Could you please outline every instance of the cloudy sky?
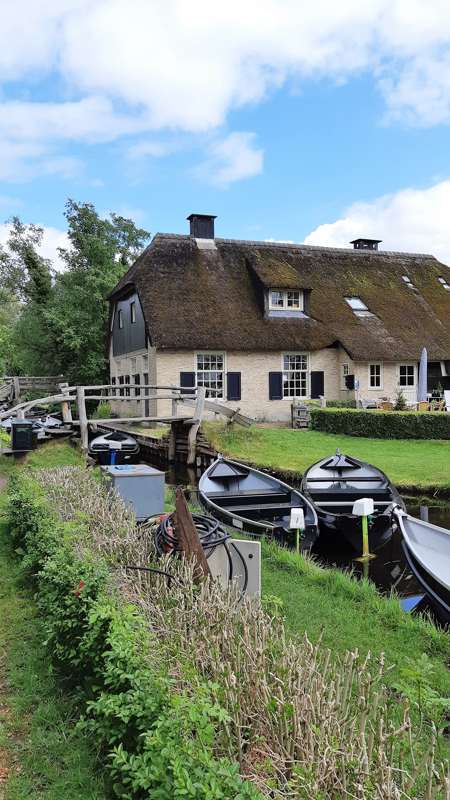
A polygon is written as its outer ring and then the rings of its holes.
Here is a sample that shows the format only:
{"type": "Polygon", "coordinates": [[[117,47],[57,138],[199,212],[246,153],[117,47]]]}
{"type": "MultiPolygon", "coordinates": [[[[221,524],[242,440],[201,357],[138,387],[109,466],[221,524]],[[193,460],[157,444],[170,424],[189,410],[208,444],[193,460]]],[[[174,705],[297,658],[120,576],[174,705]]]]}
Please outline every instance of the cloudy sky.
{"type": "MultiPolygon", "coordinates": [[[[0,0],[0,222],[14,214],[47,227],[46,254],[64,241],[63,207],[66,197],[93,202],[101,212],[118,211],[151,231],[187,232],[186,215],[193,211],[218,214],[217,233],[226,237],[304,241],[315,244],[346,246],[355,235],[382,238],[384,248],[431,252],[450,262],[450,6],[447,0],[243,0],[91,0],[0,0]]],[[[0,226],[0,241],[7,228],[0,226]]]]}

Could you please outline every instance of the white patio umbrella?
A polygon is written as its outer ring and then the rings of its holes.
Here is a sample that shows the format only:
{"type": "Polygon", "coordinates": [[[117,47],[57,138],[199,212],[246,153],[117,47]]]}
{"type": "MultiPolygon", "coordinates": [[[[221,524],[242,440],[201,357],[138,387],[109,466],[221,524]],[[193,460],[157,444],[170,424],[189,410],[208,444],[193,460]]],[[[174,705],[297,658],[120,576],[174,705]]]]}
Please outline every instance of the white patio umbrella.
{"type": "Polygon", "coordinates": [[[419,367],[417,390],[417,402],[422,402],[427,400],[427,363],[428,365],[427,349],[424,347],[422,350],[419,367]]]}

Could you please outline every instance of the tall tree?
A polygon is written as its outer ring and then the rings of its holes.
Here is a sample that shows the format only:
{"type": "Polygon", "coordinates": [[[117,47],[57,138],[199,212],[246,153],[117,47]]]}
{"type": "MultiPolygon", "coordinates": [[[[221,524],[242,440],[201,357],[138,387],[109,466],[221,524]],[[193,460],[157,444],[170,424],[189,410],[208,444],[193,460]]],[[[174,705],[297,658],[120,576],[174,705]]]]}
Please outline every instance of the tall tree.
{"type": "Polygon", "coordinates": [[[55,352],[58,368],[71,382],[86,384],[104,380],[108,374],[108,357],[106,346],[109,311],[107,296],[142,249],[149,236],[147,231],[137,228],[132,221],[116,214],[111,214],[109,219],[101,219],[92,204],[68,200],[65,214],[68,224],[69,248],[59,250],[67,268],[56,276],[51,306],[46,314],[55,344],[55,352]]]}
{"type": "Polygon", "coordinates": [[[3,323],[6,327],[3,332],[4,348],[6,343],[10,350],[7,360],[10,372],[47,373],[52,361],[52,349],[51,332],[48,327],[46,315],[52,300],[52,270],[50,261],[39,254],[38,249],[42,243],[43,229],[35,225],[25,225],[16,216],[10,220],[10,231],[6,246],[0,246],[0,284],[3,296],[7,302],[3,304],[3,323]]]}

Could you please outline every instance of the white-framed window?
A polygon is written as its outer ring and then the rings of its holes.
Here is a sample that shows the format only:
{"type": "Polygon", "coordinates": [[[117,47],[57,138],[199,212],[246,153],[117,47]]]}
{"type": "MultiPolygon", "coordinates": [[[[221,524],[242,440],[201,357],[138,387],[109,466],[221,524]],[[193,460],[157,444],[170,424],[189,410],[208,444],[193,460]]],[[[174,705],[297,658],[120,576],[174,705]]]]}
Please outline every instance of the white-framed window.
{"type": "Polygon", "coordinates": [[[196,381],[198,387],[203,386],[206,390],[205,394],[207,398],[224,399],[224,385],[225,363],[225,358],[223,353],[197,353],[196,358],[196,381]]]}
{"type": "Polygon", "coordinates": [[[133,300],[130,304],[130,319],[132,325],[136,322],[136,304],[133,300]]]}
{"type": "Polygon", "coordinates": [[[439,281],[443,287],[445,289],[449,291],[450,291],[450,286],[446,279],[442,276],[441,275],[438,279],[439,281]]]}
{"type": "Polygon", "coordinates": [[[404,387],[415,387],[415,369],[414,365],[405,364],[407,365],[399,365],[399,386],[404,387]]]}
{"type": "Polygon", "coordinates": [[[342,390],[347,388],[346,383],[346,378],[350,373],[350,365],[347,363],[343,363],[341,366],[341,386],[342,390]]]}
{"type": "Polygon", "coordinates": [[[123,329],[123,316],[122,309],[119,309],[117,313],[118,313],[118,327],[119,329],[123,329]]]}
{"type": "Polygon", "coordinates": [[[369,389],[382,389],[382,365],[379,363],[370,363],[369,366],[369,374],[368,378],[369,384],[369,389]]]}
{"type": "Polygon", "coordinates": [[[303,291],[299,290],[283,290],[271,289],[269,292],[269,310],[288,310],[303,311],[303,291]]]}
{"type": "Polygon", "coordinates": [[[308,355],[303,353],[288,353],[283,355],[283,369],[282,373],[283,379],[283,398],[307,397],[308,393],[308,355]]]}

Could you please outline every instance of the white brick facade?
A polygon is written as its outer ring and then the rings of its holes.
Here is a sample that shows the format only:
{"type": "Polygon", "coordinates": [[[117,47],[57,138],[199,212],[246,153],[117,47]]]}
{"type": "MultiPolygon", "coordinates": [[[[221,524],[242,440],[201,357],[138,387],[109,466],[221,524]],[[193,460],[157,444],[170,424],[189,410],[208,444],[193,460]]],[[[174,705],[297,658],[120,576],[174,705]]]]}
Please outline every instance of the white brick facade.
{"type": "MultiPolygon", "coordinates": [[[[226,385],[224,392],[225,396],[219,400],[232,408],[240,408],[242,412],[260,421],[271,421],[290,422],[292,397],[279,400],[269,400],[269,372],[283,372],[283,352],[271,353],[232,351],[224,353],[224,372],[239,372],[241,376],[241,399],[237,401],[226,401],[226,385]]],[[[322,349],[308,353],[308,398],[310,394],[310,371],[324,371],[324,393],[327,400],[354,400],[355,393],[345,388],[344,365],[347,365],[347,372],[359,380],[360,387],[359,394],[362,399],[376,400],[383,397],[394,399],[399,389],[399,364],[379,361],[381,369],[381,388],[369,387],[369,363],[354,363],[342,347],[322,349]]],[[[111,357],[111,374],[119,385],[119,377],[139,373],[144,385],[144,374],[148,373],[150,384],[179,386],[181,372],[196,372],[196,353],[185,351],[157,351],[153,348],[145,350],[119,357],[111,357]]],[[[145,414],[144,401],[131,398],[125,402],[113,403],[114,411],[121,416],[137,416],[145,414]]],[[[171,414],[171,401],[150,402],[149,411],[151,415],[165,416],[171,414]]],[[[401,387],[408,402],[415,402],[416,393],[417,365],[412,362],[401,362],[411,364],[414,368],[414,387],[401,387]]]]}

